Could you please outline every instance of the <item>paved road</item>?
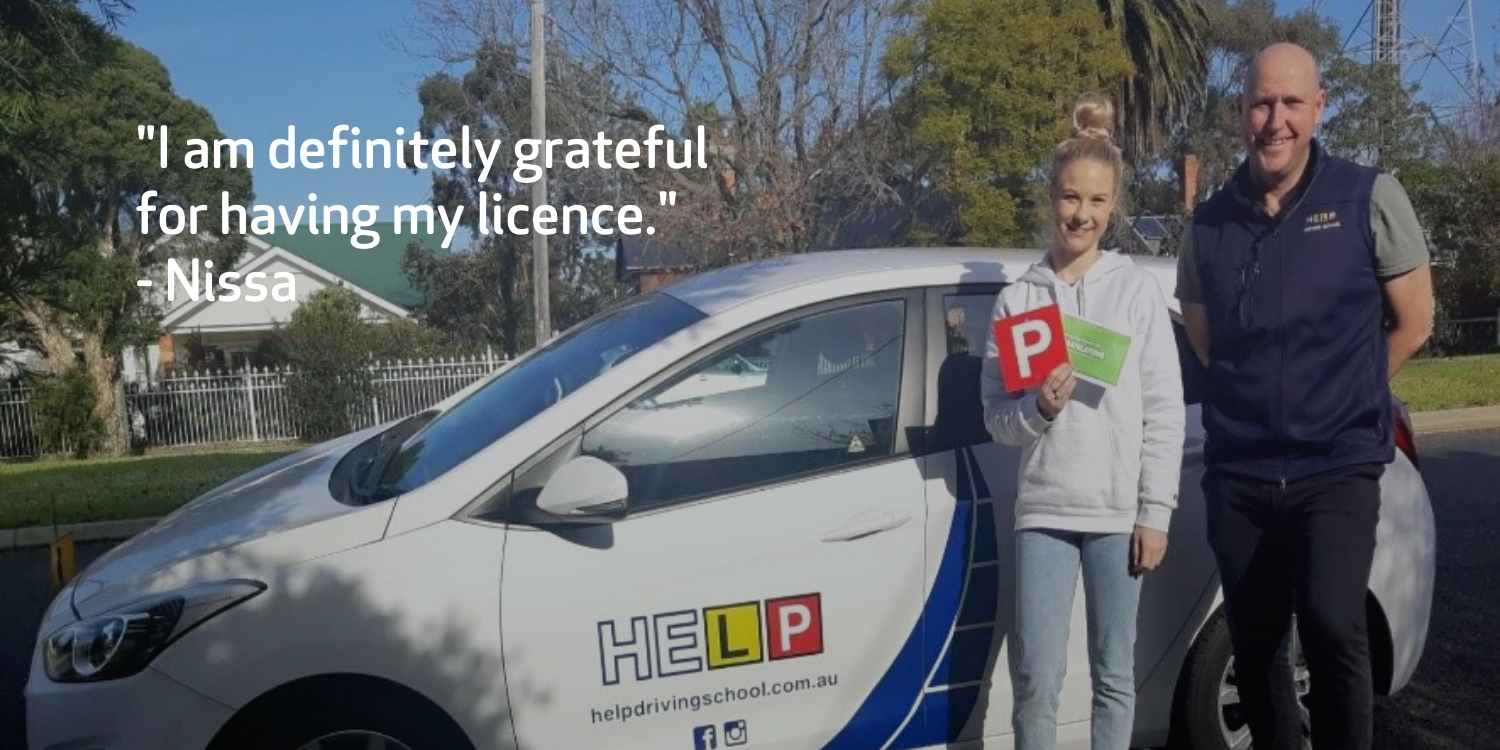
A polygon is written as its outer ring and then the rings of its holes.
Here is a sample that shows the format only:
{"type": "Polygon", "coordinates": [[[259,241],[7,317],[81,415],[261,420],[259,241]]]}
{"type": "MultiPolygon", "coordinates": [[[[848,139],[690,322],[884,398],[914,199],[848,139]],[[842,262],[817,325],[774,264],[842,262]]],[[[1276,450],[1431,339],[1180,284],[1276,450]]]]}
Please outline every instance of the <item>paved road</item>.
{"type": "MultiPolygon", "coordinates": [[[[1396,697],[1377,701],[1377,747],[1404,750],[1415,748],[1500,748],[1500,626],[1500,434],[1499,430],[1430,436],[1419,441],[1422,469],[1434,501],[1439,547],[1436,594],[1432,626],[1424,658],[1410,685],[1396,697]]],[[[46,549],[0,552],[0,701],[0,749],[24,748],[20,692],[29,665],[30,647],[49,596],[46,549]]],[[[111,546],[93,542],[79,547],[80,565],[86,564],[111,546]]]]}
{"type": "MultiPolygon", "coordinates": [[[[0,750],[20,750],[25,747],[23,706],[21,692],[29,671],[33,645],[42,616],[51,598],[48,549],[44,547],[0,551],[0,750]]],[[[81,544],[76,551],[80,570],[114,545],[105,541],[81,544]]]]}
{"type": "Polygon", "coordinates": [[[1437,575],[1432,623],[1424,656],[1410,685],[1394,697],[1377,701],[1377,748],[1500,748],[1500,637],[1500,524],[1500,430],[1428,436],[1417,441],[1422,470],[1433,500],[1438,542],[1437,575]]]}

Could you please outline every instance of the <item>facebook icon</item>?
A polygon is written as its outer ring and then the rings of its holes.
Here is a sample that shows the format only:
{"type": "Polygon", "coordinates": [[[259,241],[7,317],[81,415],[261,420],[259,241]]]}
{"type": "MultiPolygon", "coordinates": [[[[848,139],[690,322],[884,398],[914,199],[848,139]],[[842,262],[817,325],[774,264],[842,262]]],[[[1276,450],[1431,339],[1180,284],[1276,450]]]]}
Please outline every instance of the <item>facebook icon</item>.
{"type": "Polygon", "coordinates": [[[695,750],[717,750],[718,746],[718,742],[716,726],[712,725],[703,725],[694,728],[693,732],[694,746],[695,750]]]}

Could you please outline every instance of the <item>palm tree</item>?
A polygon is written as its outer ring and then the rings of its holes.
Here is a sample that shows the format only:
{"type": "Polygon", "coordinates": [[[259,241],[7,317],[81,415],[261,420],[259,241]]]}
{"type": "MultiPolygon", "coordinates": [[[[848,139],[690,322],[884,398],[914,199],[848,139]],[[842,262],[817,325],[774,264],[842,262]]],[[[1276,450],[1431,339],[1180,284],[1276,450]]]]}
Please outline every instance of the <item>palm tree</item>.
{"type": "Polygon", "coordinates": [[[1156,152],[1166,143],[1171,130],[1182,122],[1194,101],[1202,94],[1207,73],[1208,17],[1201,0],[1096,0],[1105,22],[1111,29],[1119,29],[1136,73],[1121,85],[1119,99],[1122,127],[1121,143],[1128,154],[1139,159],[1156,152]]]}

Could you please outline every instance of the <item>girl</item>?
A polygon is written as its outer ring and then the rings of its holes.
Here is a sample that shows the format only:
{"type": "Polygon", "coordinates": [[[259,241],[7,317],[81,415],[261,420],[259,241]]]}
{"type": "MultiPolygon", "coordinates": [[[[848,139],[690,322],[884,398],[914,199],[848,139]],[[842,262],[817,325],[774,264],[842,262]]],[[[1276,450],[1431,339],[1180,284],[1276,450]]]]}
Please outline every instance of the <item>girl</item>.
{"type": "Polygon", "coordinates": [[[1093,693],[1091,742],[1094,750],[1128,749],[1134,715],[1134,647],[1140,574],[1154,570],[1164,557],[1171,514],[1176,507],[1185,419],[1178,358],[1165,297],[1155,279],[1126,256],[1098,249],[1119,203],[1125,163],[1109,135],[1115,112],[1107,99],[1090,94],[1077,103],[1072,117],[1076,135],[1057,146],[1049,178],[1053,235],[1047,255],[997,296],[994,320],[1057,303],[1064,314],[1083,318],[1131,337],[1117,384],[1108,387],[1080,379],[1067,363],[1056,368],[1038,389],[1007,395],[1000,381],[997,346],[991,339],[982,376],[986,426],[997,442],[1022,448],[1015,514],[1016,622],[1009,646],[1017,748],[1026,750],[1055,747],[1059,697],[1066,666],[1070,615],[1080,569],[1083,581],[1093,693]]]}

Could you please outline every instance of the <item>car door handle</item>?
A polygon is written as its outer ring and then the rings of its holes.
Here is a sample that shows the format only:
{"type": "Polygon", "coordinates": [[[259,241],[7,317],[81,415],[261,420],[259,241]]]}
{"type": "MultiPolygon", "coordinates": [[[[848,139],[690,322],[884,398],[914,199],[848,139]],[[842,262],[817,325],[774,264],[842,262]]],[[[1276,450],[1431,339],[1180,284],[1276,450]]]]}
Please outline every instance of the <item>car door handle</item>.
{"type": "Polygon", "coordinates": [[[840,542],[857,540],[868,536],[897,528],[909,521],[911,517],[909,513],[886,511],[869,511],[855,516],[838,529],[825,533],[820,539],[825,542],[840,542]]]}

